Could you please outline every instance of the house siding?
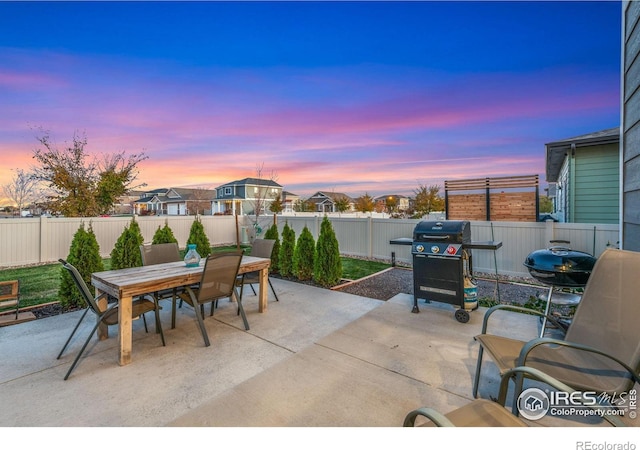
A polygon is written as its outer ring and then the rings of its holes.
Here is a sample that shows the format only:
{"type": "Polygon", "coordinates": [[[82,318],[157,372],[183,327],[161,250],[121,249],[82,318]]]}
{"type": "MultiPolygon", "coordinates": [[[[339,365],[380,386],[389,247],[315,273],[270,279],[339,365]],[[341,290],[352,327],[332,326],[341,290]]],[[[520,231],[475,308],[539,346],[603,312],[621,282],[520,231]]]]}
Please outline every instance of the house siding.
{"type": "Polygon", "coordinates": [[[622,41],[623,45],[622,108],[622,142],[623,164],[623,182],[622,247],[628,250],[640,251],[640,87],[640,2],[636,1],[623,3],[623,32],[622,41]]]}
{"type": "Polygon", "coordinates": [[[576,152],[575,165],[574,216],[572,222],[581,223],[619,223],[619,185],[620,171],[619,150],[617,145],[603,145],[590,148],[581,148],[576,152]]]}

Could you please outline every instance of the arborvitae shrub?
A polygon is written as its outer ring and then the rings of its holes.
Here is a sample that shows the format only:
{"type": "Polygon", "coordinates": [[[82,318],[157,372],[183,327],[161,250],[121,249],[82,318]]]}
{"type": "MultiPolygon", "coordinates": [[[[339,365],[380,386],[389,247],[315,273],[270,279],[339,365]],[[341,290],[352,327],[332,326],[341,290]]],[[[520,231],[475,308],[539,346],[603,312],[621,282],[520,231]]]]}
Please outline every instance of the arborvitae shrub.
{"type": "Polygon", "coordinates": [[[165,221],[165,225],[162,227],[158,226],[158,228],[155,233],[152,240],[152,244],[177,243],[178,242],[168,224],[168,221],[165,221]]]}
{"type": "Polygon", "coordinates": [[[201,222],[198,216],[196,218],[192,224],[187,244],[196,244],[196,250],[202,258],[206,258],[211,252],[211,247],[210,242],[205,232],[204,227],[201,222]]]}
{"type": "Polygon", "coordinates": [[[116,242],[114,248],[111,253],[111,269],[118,269],[142,266],[142,261],[139,246],[143,243],[144,239],[142,235],[138,224],[134,216],[131,222],[123,231],[116,242]]]}
{"type": "Polygon", "coordinates": [[[280,274],[284,277],[288,277],[294,275],[293,270],[293,261],[295,246],[295,232],[286,222],[282,232],[282,242],[279,253],[279,266],[280,274]]]}
{"type": "Polygon", "coordinates": [[[322,286],[329,287],[336,285],[340,280],[342,276],[342,264],[339,251],[339,245],[330,221],[326,215],[322,221],[321,228],[316,247],[316,251],[314,263],[314,281],[322,286]]]}
{"type": "Polygon", "coordinates": [[[271,255],[271,264],[269,269],[271,273],[279,273],[279,259],[280,245],[279,232],[276,224],[274,223],[266,232],[264,238],[266,239],[270,239],[275,241],[271,255]]]}
{"type": "MultiPolygon", "coordinates": [[[[91,273],[103,271],[104,267],[96,237],[90,223],[88,230],[84,230],[84,223],[82,223],[75,234],[71,244],[69,254],[66,260],[71,264],[76,267],[87,285],[91,287],[91,273]]],[[[59,301],[64,308],[87,307],[86,303],[82,297],[73,280],[70,274],[66,269],[61,268],[61,283],[59,289],[59,301]]]]}
{"type": "Polygon", "coordinates": [[[297,241],[294,252],[294,273],[298,278],[300,280],[308,280],[312,279],[314,270],[314,264],[315,242],[313,236],[306,225],[305,225],[297,241]]]}

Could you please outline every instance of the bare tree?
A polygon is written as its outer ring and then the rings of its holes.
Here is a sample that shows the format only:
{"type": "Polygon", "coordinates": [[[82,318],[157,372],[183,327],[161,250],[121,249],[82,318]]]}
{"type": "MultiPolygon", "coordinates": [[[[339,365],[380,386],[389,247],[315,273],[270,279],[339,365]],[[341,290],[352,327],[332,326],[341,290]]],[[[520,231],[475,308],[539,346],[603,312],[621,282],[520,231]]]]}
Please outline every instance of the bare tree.
{"type": "MultiPolygon", "coordinates": [[[[271,190],[273,189],[277,179],[277,175],[273,170],[270,174],[269,179],[263,179],[264,162],[256,166],[256,176],[258,183],[252,203],[254,208],[253,212],[254,216],[253,223],[254,232],[256,237],[261,233],[262,229],[259,224],[260,215],[264,214],[269,208],[267,204],[272,202],[274,198],[274,194],[271,190]]],[[[249,193],[246,194],[247,198],[249,198],[249,193]]]]}
{"type": "Polygon", "coordinates": [[[204,214],[207,209],[211,209],[211,202],[213,198],[213,191],[209,190],[200,187],[193,189],[191,197],[192,201],[188,202],[188,213],[192,215],[204,214]]]}
{"type": "Polygon", "coordinates": [[[32,204],[40,200],[42,196],[42,191],[40,188],[38,180],[33,177],[33,174],[30,174],[21,169],[15,169],[15,174],[11,181],[3,186],[4,195],[16,204],[20,215],[25,206],[32,204]]]}

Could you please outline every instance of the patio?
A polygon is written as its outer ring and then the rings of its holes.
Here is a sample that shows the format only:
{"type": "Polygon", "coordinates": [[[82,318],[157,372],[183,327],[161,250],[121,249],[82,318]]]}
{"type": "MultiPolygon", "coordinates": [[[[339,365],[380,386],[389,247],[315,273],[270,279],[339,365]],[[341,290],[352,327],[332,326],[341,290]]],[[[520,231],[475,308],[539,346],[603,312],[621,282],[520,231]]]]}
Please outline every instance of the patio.
{"type": "MultiPolygon", "coordinates": [[[[0,352],[3,356],[0,381],[0,427],[85,427],[89,426],[132,427],[165,426],[268,427],[399,427],[408,411],[426,405],[445,413],[469,402],[478,349],[472,337],[480,331],[484,309],[472,312],[470,322],[462,325],[453,318],[453,306],[444,304],[424,304],[419,314],[411,314],[412,297],[403,293],[386,302],[280,280],[272,279],[281,301],[275,302],[271,293],[266,314],[257,313],[257,297],[248,294],[243,302],[251,328],[246,332],[233,302],[222,301],[213,318],[204,320],[213,345],[205,348],[190,307],[179,308],[176,329],[170,329],[170,308],[167,301],[161,315],[168,346],[162,348],[159,337],[153,332],[153,317],[148,318],[151,333],[145,334],[142,321],[133,321],[133,363],[122,367],[117,364],[116,338],[103,341],[94,340],[67,382],[62,379],[83,340],[76,339],[61,360],[54,359],[80,315],[76,312],[0,328],[0,352]]],[[[539,324],[535,317],[505,312],[500,319],[510,331],[525,338],[536,336],[539,324]]],[[[486,398],[497,394],[497,371],[487,362],[479,395],[486,398]]],[[[594,425],[545,417],[531,425],[566,426],[594,425]]],[[[90,332],[88,320],[79,336],[90,332]]]]}

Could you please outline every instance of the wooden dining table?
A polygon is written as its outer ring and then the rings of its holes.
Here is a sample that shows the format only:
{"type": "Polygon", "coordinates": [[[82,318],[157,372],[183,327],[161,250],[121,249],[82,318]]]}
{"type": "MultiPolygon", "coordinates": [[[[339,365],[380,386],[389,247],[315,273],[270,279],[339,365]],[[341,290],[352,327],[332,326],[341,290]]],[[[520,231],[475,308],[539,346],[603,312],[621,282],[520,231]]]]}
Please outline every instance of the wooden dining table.
{"type": "MultiPolygon", "coordinates": [[[[91,284],[96,288],[96,295],[106,293],[118,300],[119,336],[119,365],[126,365],[130,363],[132,358],[132,303],[134,297],[162,290],[191,285],[200,282],[206,258],[202,258],[198,267],[187,267],[184,262],[173,262],[139,267],[96,272],[91,275],[91,284]]],[[[259,271],[259,313],[265,313],[267,308],[268,284],[268,270],[271,262],[269,258],[262,258],[243,255],[238,274],[259,271]]],[[[99,339],[108,339],[108,326],[100,325],[98,332],[99,339]]],[[[100,309],[106,309],[107,302],[106,297],[99,301],[100,309]]]]}

